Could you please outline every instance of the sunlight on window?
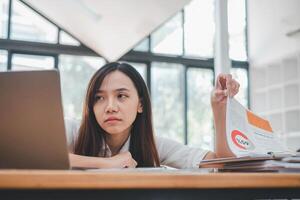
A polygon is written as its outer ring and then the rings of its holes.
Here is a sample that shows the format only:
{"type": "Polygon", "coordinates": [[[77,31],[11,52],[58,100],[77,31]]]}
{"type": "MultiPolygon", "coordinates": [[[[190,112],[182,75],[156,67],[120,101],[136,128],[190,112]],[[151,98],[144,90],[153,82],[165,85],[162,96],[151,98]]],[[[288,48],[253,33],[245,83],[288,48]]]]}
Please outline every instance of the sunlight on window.
{"type": "Polygon", "coordinates": [[[147,52],[149,49],[149,39],[148,37],[146,38],[139,43],[133,50],[138,51],[142,51],[147,52]]]}
{"type": "Polygon", "coordinates": [[[229,54],[231,59],[236,60],[245,61],[247,60],[246,49],[246,42],[245,31],[246,27],[245,0],[228,0],[228,21],[229,43],[229,54]]]}
{"type": "Polygon", "coordinates": [[[163,63],[153,62],[151,70],[151,93],[153,109],[153,115],[155,132],[158,136],[162,136],[171,138],[179,142],[184,143],[184,112],[183,108],[184,104],[183,71],[183,66],[178,64],[170,63],[163,63]]]}
{"type": "Polygon", "coordinates": [[[185,36],[184,41],[185,39],[185,53],[187,56],[208,57],[210,58],[213,57],[214,34],[215,30],[214,15],[214,0],[194,0],[185,7],[185,21],[184,26],[185,36]]]}
{"type": "Polygon", "coordinates": [[[4,50],[0,50],[0,71],[6,71],[7,69],[7,51],[4,50]]]}
{"type": "Polygon", "coordinates": [[[80,42],[65,32],[64,31],[60,31],[60,40],[59,42],[60,44],[69,45],[79,46],[80,44],[80,42]]]}
{"type": "Polygon", "coordinates": [[[214,146],[214,142],[213,118],[210,101],[211,92],[213,88],[213,76],[214,78],[213,70],[207,69],[189,68],[187,74],[187,79],[188,97],[187,95],[188,103],[188,145],[191,146],[206,149],[213,150],[214,146]]]}
{"type": "Polygon", "coordinates": [[[238,68],[232,68],[231,70],[231,74],[232,74],[234,79],[235,79],[240,83],[240,87],[239,92],[236,97],[236,98],[240,103],[246,107],[248,107],[248,78],[247,71],[246,69],[238,68]]]}
{"type": "Polygon", "coordinates": [[[29,41],[38,42],[43,42],[56,43],[57,41],[58,28],[29,8],[25,5],[19,1],[13,1],[12,7],[13,11],[12,15],[11,36],[12,39],[29,41]]]}
{"type": "MultiPolygon", "coordinates": [[[[146,82],[150,74],[151,95],[153,114],[153,119],[155,135],[167,137],[184,144],[185,134],[185,128],[187,128],[188,145],[194,147],[213,150],[214,146],[214,136],[213,117],[210,102],[210,97],[213,86],[214,73],[213,69],[207,68],[201,64],[201,59],[214,58],[215,16],[215,0],[192,0],[189,4],[159,27],[149,36],[140,41],[133,50],[142,52],[133,52],[132,57],[126,58],[129,62],[141,75],[146,82]],[[199,63],[194,66],[179,64],[177,63],[192,63],[199,58],[199,63]],[[143,55],[143,57],[136,58],[135,55],[143,55]],[[185,102],[187,106],[187,113],[185,113],[185,102]],[[147,76],[147,69],[152,71],[147,76]],[[147,68],[151,63],[151,69],[147,68]],[[187,125],[185,120],[187,115],[187,125]]],[[[105,64],[105,60],[100,57],[69,55],[62,55],[60,51],[55,55],[59,56],[59,66],[64,114],[65,118],[81,119],[84,99],[89,81],[93,74],[105,64]]],[[[19,0],[12,0],[11,39],[16,40],[35,42],[50,43],[57,45],[58,50],[62,45],[73,45],[72,49],[82,45],[79,41],[38,14],[19,0]]],[[[246,21],[245,0],[228,0],[228,16],[229,50],[230,59],[242,61],[247,61],[246,48],[246,21]]],[[[15,49],[9,50],[0,49],[0,71],[7,71],[8,59],[12,54],[11,61],[12,70],[34,70],[53,69],[57,60],[52,55],[34,55],[26,54],[15,49]]],[[[248,70],[243,68],[232,68],[231,72],[240,84],[240,92],[236,97],[239,102],[248,108],[248,70]]],[[[7,38],[8,32],[8,0],[0,0],[0,38],[7,38]]],[[[29,54],[33,50],[29,48],[25,51],[29,54]]],[[[36,44],[38,49],[43,45],[36,44]]]]}
{"type": "Polygon", "coordinates": [[[7,28],[8,26],[7,27],[8,19],[8,2],[10,1],[6,0],[0,0],[0,38],[7,38],[7,28]]]}
{"type": "Polygon", "coordinates": [[[12,70],[16,71],[21,70],[36,70],[49,69],[53,69],[54,67],[54,57],[48,56],[33,55],[19,54],[13,54],[12,59],[12,70]]]}
{"type": "Polygon", "coordinates": [[[82,113],[83,103],[85,96],[87,87],[90,79],[95,72],[97,70],[104,65],[105,62],[104,59],[98,57],[78,56],[61,55],[59,58],[59,67],[61,79],[62,95],[63,99],[64,115],[66,118],[81,119],[82,113]]]}
{"type": "Polygon", "coordinates": [[[183,35],[182,20],[182,12],[179,12],[179,13],[157,30],[151,35],[151,51],[155,53],[167,54],[180,55],[183,53],[182,39],[183,35]]]}
{"type": "Polygon", "coordinates": [[[143,63],[125,62],[131,65],[137,70],[144,80],[146,83],[147,81],[147,70],[146,72],[147,68],[147,65],[143,63]]]}

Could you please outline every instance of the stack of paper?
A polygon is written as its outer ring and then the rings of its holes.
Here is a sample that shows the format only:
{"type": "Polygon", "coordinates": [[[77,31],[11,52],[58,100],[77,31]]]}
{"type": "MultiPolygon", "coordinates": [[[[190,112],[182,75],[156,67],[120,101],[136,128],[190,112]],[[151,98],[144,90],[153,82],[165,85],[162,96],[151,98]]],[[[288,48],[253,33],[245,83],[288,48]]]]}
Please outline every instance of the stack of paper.
{"type": "Polygon", "coordinates": [[[226,144],[235,156],[235,157],[224,158],[205,160],[200,163],[200,167],[211,168],[216,168],[223,171],[296,171],[300,171],[300,155],[290,151],[286,147],[282,142],[276,133],[274,133],[270,123],[266,120],[256,115],[244,107],[237,101],[233,98],[228,97],[227,101],[226,120],[226,144]]]}
{"type": "Polygon", "coordinates": [[[295,156],[280,158],[282,157],[273,157],[269,156],[263,157],[249,157],[242,157],[236,158],[238,157],[225,158],[217,159],[205,160],[200,163],[200,168],[214,168],[220,171],[241,172],[274,172],[272,171],[281,172],[300,172],[300,156],[295,156]]]}

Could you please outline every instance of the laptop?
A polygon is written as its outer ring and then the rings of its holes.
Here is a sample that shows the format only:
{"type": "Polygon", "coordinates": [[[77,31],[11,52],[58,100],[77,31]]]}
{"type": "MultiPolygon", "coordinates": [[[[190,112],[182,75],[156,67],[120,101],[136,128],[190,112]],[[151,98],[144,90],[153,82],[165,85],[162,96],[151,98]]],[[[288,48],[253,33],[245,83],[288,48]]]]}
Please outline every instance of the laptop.
{"type": "Polygon", "coordinates": [[[49,70],[45,71],[16,71],[0,72],[0,168],[11,169],[70,169],[67,146],[61,96],[61,92],[59,74],[58,70],[49,70]]]}

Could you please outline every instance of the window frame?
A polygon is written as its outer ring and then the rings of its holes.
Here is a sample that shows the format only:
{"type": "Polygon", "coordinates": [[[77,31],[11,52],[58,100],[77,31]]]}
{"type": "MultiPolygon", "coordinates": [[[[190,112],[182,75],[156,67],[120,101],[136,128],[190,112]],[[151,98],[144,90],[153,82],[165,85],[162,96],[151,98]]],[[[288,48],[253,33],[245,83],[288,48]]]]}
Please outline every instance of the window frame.
{"type": "Polygon", "coordinates": [[[54,54],[40,53],[32,52],[28,51],[16,50],[10,50],[8,54],[8,58],[10,58],[10,62],[8,62],[8,66],[7,64],[8,70],[12,70],[12,63],[13,55],[16,54],[26,55],[41,56],[53,57],[54,61],[54,68],[52,69],[58,69],[58,54],[54,54]]]}
{"type": "MultiPolygon", "coordinates": [[[[63,54],[83,56],[91,56],[102,57],[83,44],[75,37],[67,31],[63,29],[22,0],[18,0],[32,10],[47,20],[58,28],[57,35],[57,44],[26,41],[11,40],[10,36],[11,32],[12,1],[17,1],[15,0],[9,0],[8,15],[9,13],[7,27],[8,32],[7,35],[7,39],[0,39],[0,48],[7,51],[7,70],[11,70],[12,64],[12,55],[16,53],[21,54],[33,55],[48,56],[54,57],[55,61],[55,68],[59,70],[59,55],[63,54]],[[65,45],[59,43],[59,39],[60,31],[63,31],[81,43],[79,46],[65,45]]],[[[148,36],[149,48],[146,52],[131,50],[119,60],[130,62],[146,64],[146,69],[147,85],[151,95],[151,62],[164,62],[182,64],[184,67],[184,95],[185,93],[184,102],[184,143],[188,145],[188,122],[187,111],[188,107],[187,102],[188,102],[187,91],[187,72],[189,68],[204,68],[214,70],[214,58],[209,58],[205,59],[201,58],[193,58],[185,56],[185,44],[184,36],[185,38],[184,19],[184,8],[179,12],[182,12],[182,26],[183,32],[182,37],[182,53],[184,54],[178,56],[170,55],[158,54],[151,52],[151,34],[148,36]]],[[[247,61],[239,61],[231,60],[232,68],[243,68],[247,70],[248,82],[248,107],[251,108],[250,99],[249,69],[249,65],[247,61]]],[[[245,42],[246,48],[246,55],[248,55],[247,46],[248,48],[247,27],[247,0],[245,0],[246,26],[245,36],[246,40],[245,42]]],[[[215,77],[213,77],[214,83],[215,81],[215,77]]]]}

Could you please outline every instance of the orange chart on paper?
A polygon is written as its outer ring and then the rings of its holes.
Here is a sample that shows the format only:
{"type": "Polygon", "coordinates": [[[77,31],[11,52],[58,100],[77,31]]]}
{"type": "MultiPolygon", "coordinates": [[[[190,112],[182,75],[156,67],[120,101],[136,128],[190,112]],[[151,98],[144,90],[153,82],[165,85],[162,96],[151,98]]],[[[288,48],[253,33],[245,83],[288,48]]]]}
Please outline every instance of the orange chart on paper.
{"type": "Polygon", "coordinates": [[[249,111],[247,111],[247,114],[248,122],[252,125],[259,128],[269,132],[273,132],[272,128],[268,120],[263,119],[249,111]]]}

